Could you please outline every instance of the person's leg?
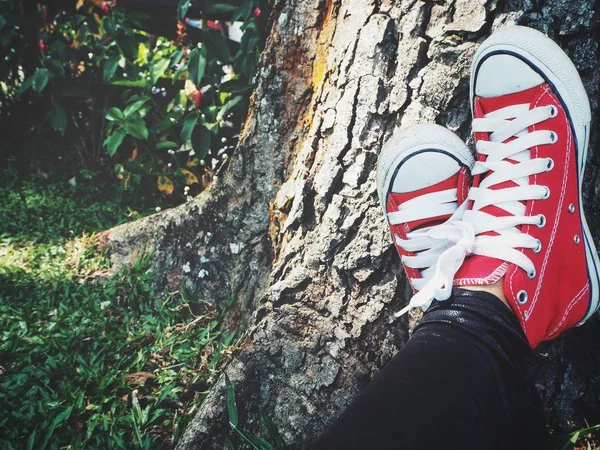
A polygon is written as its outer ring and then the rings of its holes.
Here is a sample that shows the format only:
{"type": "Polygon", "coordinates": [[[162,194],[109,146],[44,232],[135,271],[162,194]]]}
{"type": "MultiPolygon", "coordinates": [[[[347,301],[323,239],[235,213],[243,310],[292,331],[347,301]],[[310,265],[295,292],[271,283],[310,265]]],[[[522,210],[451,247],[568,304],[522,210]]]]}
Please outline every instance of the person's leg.
{"type": "Polygon", "coordinates": [[[406,345],[312,448],[318,449],[385,448],[415,449],[419,448],[484,449],[546,448],[543,420],[534,389],[525,378],[523,367],[530,349],[589,319],[600,305],[600,260],[583,213],[581,189],[589,138],[590,110],[587,96],[576,69],[562,49],[538,31],[513,26],[495,33],[483,43],[475,55],[470,84],[477,159],[474,165],[459,142],[437,127],[409,129],[395,134],[383,147],[378,162],[378,194],[397,248],[415,295],[401,313],[414,306],[427,310],[422,323],[406,345]],[[467,184],[468,172],[475,176],[471,188],[467,184]],[[464,286],[451,298],[452,286],[464,286]]]}
{"type": "Polygon", "coordinates": [[[474,450],[547,448],[545,421],[535,389],[525,378],[523,365],[532,352],[514,314],[497,297],[485,292],[473,292],[456,289],[451,299],[444,302],[434,302],[408,342],[347,409],[310,448],[311,450],[330,449],[425,449],[434,448],[474,450]]]}

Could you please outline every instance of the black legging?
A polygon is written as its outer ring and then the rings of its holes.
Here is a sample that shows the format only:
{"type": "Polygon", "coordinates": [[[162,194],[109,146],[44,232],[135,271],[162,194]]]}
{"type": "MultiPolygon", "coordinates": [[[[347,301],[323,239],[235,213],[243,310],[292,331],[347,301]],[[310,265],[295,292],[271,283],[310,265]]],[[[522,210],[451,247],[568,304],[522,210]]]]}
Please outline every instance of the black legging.
{"type": "Polygon", "coordinates": [[[499,299],[489,293],[454,289],[452,298],[444,302],[434,302],[408,342],[346,410],[309,449],[319,449],[443,449],[478,450],[549,449],[549,443],[540,399],[525,375],[524,364],[532,352],[515,316],[499,299]]]}

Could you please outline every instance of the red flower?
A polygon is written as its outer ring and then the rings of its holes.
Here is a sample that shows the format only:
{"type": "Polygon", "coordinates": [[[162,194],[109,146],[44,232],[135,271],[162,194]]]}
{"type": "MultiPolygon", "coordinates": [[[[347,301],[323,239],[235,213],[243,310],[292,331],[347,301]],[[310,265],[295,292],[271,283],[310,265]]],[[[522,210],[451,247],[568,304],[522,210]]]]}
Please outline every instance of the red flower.
{"type": "Polygon", "coordinates": [[[111,8],[111,4],[110,4],[107,2],[103,2],[102,7],[102,11],[106,14],[108,14],[110,12],[111,8]]]}
{"type": "Polygon", "coordinates": [[[45,51],[47,47],[43,39],[40,39],[38,45],[39,45],[39,49],[42,53],[43,52],[45,51]]]}
{"type": "Polygon", "coordinates": [[[253,12],[254,17],[255,19],[259,19],[259,16],[260,18],[262,12],[260,8],[258,7],[256,7],[253,12]]]}
{"type": "Polygon", "coordinates": [[[197,109],[201,107],[201,105],[203,95],[201,91],[199,89],[195,94],[194,99],[194,103],[197,109]]]}

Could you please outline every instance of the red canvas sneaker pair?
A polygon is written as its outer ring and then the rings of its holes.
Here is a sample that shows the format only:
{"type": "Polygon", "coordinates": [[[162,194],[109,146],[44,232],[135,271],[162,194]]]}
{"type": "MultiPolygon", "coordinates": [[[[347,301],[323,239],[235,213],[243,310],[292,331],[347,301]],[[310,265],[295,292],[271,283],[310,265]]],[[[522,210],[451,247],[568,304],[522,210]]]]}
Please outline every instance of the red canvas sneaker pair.
{"type": "Polygon", "coordinates": [[[581,187],[588,145],[591,115],[588,98],[575,67],[559,46],[540,32],[522,27],[510,27],[495,33],[482,44],[474,58],[471,75],[471,100],[477,155],[475,163],[467,147],[451,132],[436,125],[422,125],[398,132],[383,146],[378,163],[378,190],[381,203],[402,261],[415,294],[402,313],[412,307],[427,308],[433,299],[444,300],[450,296],[452,286],[490,285],[501,281],[505,297],[518,318],[532,347],[586,321],[599,308],[600,262],[583,213],[581,187]]]}

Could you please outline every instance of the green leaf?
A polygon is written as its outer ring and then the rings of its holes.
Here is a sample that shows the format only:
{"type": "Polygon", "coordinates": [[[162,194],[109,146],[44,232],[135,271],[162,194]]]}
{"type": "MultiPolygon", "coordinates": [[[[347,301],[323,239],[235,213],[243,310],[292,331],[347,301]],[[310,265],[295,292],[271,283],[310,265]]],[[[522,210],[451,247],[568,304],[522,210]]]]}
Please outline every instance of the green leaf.
{"type": "Polygon", "coordinates": [[[171,141],[162,141],[156,145],[156,149],[162,149],[173,148],[177,148],[178,146],[179,145],[175,142],[171,141]]]}
{"type": "Polygon", "coordinates": [[[40,448],[46,448],[49,441],[54,432],[54,430],[69,418],[71,413],[73,409],[73,406],[68,406],[66,410],[61,413],[54,419],[49,427],[47,432],[41,445],[40,448]]]}
{"type": "Polygon", "coordinates": [[[220,92],[225,92],[237,94],[243,93],[253,89],[253,86],[244,81],[240,79],[232,79],[222,83],[219,87],[220,92]]]}
{"type": "Polygon", "coordinates": [[[285,450],[286,444],[284,440],[280,434],[276,426],[261,407],[259,411],[260,418],[262,422],[266,428],[269,435],[269,439],[277,450],[285,450]]]}
{"type": "Polygon", "coordinates": [[[31,434],[27,442],[26,450],[33,450],[34,448],[35,443],[36,431],[34,430],[31,434]]]}
{"type": "Polygon", "coordinates": [[[102,20],[101,24],[103,29],[105,33],[110,34],[114,34],[116,30],[116,26],[115,21],[110,17],[112,16],[106,15],[102,20]]]}
{"type": "Polygon", "coordinates": [[[275,448],[268,442],[262,438],[248,433],[246,433],[234,426],[234,429],[242,438],[245,441],[255,450],[275,450],[275,448]]]}
{"type": "Polygon", "coordinates": [[[65,77],[65,73],[63,65],[60,61],[56,59],[53,59],[49,61],[49,63],[50,69],[53,74],[58,77],[63,78],[65,77]]]}
{"type": "Polygon", "coordinates": [[[205,71],[207,60],[207,50],[203,45],[200,49],[196,48],[191,52],[188,64],[188,73],[191,80],[199,90],[201,86],[201,81],[205,71]]]}
{"type": "Polygon", "coordinates": [[[222,62],[226,63],[230,61],[231,57],[229,51],[228,45],[224,37],[220,33],[213,29],[209,29],[205,35],[205,45],[208,52],[217,59],[222,62]]]}
{"type": "Polygon", "coordinates": [[[143,98],[134,102],[126,107],[123,113],[125,117],[126,118],[127,118],[132,114],[140,109],[149,99],[150,98],[143,98]]]}
{"type": "Polygon", "coordinates": [[[125,117],[124,113],[118,108],[116,107],[112,107],[107,110],[106,117],[106,119],[110,121],[122,122],[125,118],[125,117]]]}
{"type": "Polygon", "coordinates": [[[156,84],[157,80],[164,74],[168,67],[170,63],[169,59],[162,59],[154,63],[151,70],[151,74],[152,84],[156,84]]]}
{"type": "Polygon", "coordinates": [[[235,398],[235,394],[233,386],[227,374],[225,374],[226,391],[227,403],[227,407],[229,419],[229,423],[234,427],[237,427],[238,421],[238,412],[235,398]]]}
{"type": "Polygon", "coordinates": [[[87,169],[81,169],[80,171],[80,175],[85,179],[93,179],[97,174],[97,173],[91,170],[87,169]]]}
{"type": "Polygon", "coordinates": [[[255,2],[247,1],[242,4],[232,16],[230,20],[232,22],[238,21],[238,20],[242,19],[245,23],[249,18],[252,13],[255,2]]]}
{"type": "Polygon", "coordinates": [[[238,7],[236,5],[226,4],[213,4],[208,8],[207,13],[212,14],[220,14],[232,12],[237,10],[238,7]]]}
{"type": "Polygon", "coordinates": [[[191,0],[179,0],[177,8],[177,13],[179,20],[183,21],[185,19],[188,10],[191,5],[191,0]]]}
{"type": "Polygon", "coordinates": [[[66,111],[63,105],[59,103],[54,102],[49,113],[49,117],[52,128],[63,135],[67,127],[68,123],[68,119],[66,111]]]}
{"type": "Polygon", "coordinates": [[[215,122],[213,123],[203,123],[203,126],[207,129],[212,133],[216,135],[218,134],[220,129],[219,122],[215,122]]]}
{"type": "Polygon", "coordinates": [[[114,75],[118,66],[120,58],[119,56],[113,56],[107,60],[104,64],[103,73],[103,78],[104,82],[110,82],[114,75]]]}
{"type": "Polygon", "coordinates": [[[207,155],[210,150],[211,144],[211,134],[209,130],[202,126],[201,126],[194,129],[191,138],[192,147],[197,156],[202,159],[207,155]]]}
{"type": "Polygon", "coordinates": [[[108,156],[112,156],[116,153],[122,142],[126,134],[125,129],[121,127],[117,129],[104,141],[104,145],[107,149],[108,156]]]}
{"type": "Polygon", "coordinates": [[[236,96],[230,100],[222,107],[217,115],[217,119],[221,119],[226,116],[227,113],[231,110],[239,103],[243,100],[243,96],[236,96]]]}
{"type": "Polygon", "coordinates": [[[57,427],[67,420],[70,416],[74,406],[70,406],[66,408],[66,410],[59,414],[53,421],[51,425],[51,428],[55,428],[57,427]]]}
{"type": "Polygon", "coordinates": [[[139,87],[144,88],[148,85],[148,81],[144,79],[136,80],[118,79],[120,80],[115,80],[110,83],[110,84],[119,86],[132,87],[139,87]]]}
{"type": "Polygon", "coordinates": [[[573,432],[568,435],[568,439],[562,448],[562,450],[572,450],[577,443],[581,437],[586,435],[593,431],[600,429],[600,424],[589,427],[577,430],[573,432]]]}
{"type": "Polygon", "coordinates": [[[18,87],[17,92],[19,95],[28,90],[33,85],[34,81],[34,76],[32,76],[28,78],[18,87]]]}
{"type": "Polygon", "coordinates": [[[197,122],[197,118],[195,114],[188,117],[184,122],[181,133],[180,137],[180,141],[182,145],[183,145],[190,140],[193,131],[195,127],[197,122]]]}
{"type": "Polygon", "coordinates": [[[126,132],[135,138],[139,139],[148,140],[148,130],[144,121],[140,116],[129,116],[124,124],[126,132]]]}
{"type": "Polygon", "coordinates": [[[37,68],[35,73],[33,77],[33,88],[35,92],[40,93],[44,89],[48,82],[50,74],[48,70],[44,68],[37,68]]]}

